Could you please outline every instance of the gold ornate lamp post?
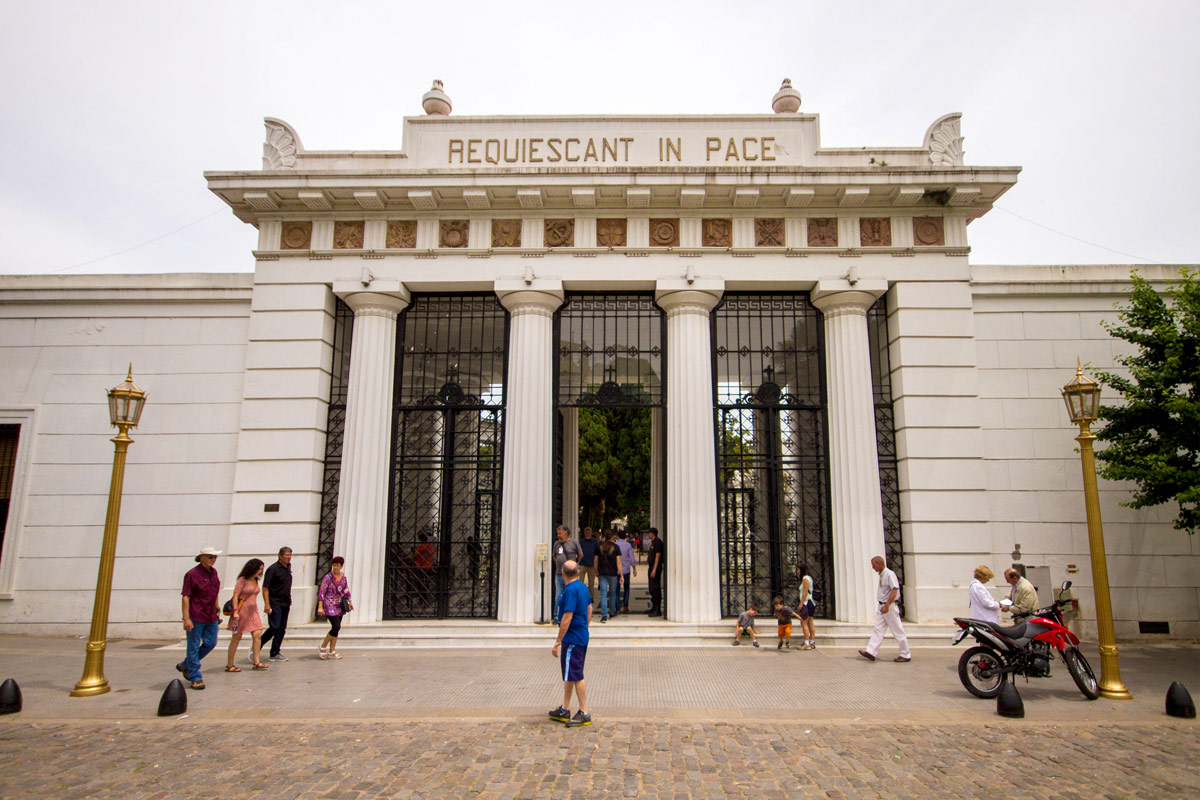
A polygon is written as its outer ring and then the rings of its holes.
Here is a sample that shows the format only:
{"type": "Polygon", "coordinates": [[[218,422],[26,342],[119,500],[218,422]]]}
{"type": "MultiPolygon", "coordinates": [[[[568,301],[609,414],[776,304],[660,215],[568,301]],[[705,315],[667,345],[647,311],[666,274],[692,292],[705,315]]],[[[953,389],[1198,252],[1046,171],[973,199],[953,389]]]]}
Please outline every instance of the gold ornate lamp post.
{"type": "Polygon", "coordinates": [[[132,441],[127,432],[138,424],[147,395],[133,383],[131,364],[125,382],[108,392],[111,424],[119,428],[119,434],[111,440],[115,446],[112,474],[89,640],[87,646],[83,676],[70,693],[74,697],[98,695],[110,691],[110,685],[104,674],[104,655],[106,648],[106,637],[123,483],[126,454],[129,445],[132,441]]]}
{"type": "Polygon", "coordinates": [[[1071,420],[1080,427],[1080,433],[1076,440],[1079,444],[1081,456],[1091,565],[1092,569],[1101,663],[1099,690],[1101,695],[1113,699],[1132,699],[1131,694],[1121,679],[1115,637],[1096,475],[1093,445],[1096,436],[1090,432],[1090,424],[1098,418],[1100,385],[1083,374],[1081,366],[1077,364],[1077,374],[1061,391],[1071,420]]]}

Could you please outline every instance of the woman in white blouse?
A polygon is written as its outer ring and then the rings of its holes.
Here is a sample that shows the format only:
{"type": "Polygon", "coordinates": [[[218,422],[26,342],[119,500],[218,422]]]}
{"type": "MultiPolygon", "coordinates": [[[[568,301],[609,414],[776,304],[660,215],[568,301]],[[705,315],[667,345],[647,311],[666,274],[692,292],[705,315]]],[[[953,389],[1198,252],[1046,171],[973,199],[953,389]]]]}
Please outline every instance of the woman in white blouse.
{"type": "Polygon", "coordinates": [[[985,565],[979,565],[974,571],[974,579],[969,586],[970,608],[970,618],[997,624],[1000,622],[999,611],[1001,607],[984,584],[994,578],[994,572],[985,565]]]}

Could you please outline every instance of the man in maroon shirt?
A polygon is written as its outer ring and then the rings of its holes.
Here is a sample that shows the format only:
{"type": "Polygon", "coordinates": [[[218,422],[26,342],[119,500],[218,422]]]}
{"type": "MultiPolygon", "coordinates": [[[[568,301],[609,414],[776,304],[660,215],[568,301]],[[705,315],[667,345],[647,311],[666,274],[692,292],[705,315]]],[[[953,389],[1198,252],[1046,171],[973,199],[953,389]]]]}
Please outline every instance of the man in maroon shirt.
{"type": "Polygon", "coordinates": [[[185,574],[182,591],[182,619],[187,641],[187,654],[185,660],[175,666],[191,683],[191,688],[201,690],[205,688],[199,662],[216,646],[221,614],[218,598],[220,587],[219,575],[214,567],[217,556],[222,552],[210,546],[203,549],[194,559],[199,563],[185,574]]]}

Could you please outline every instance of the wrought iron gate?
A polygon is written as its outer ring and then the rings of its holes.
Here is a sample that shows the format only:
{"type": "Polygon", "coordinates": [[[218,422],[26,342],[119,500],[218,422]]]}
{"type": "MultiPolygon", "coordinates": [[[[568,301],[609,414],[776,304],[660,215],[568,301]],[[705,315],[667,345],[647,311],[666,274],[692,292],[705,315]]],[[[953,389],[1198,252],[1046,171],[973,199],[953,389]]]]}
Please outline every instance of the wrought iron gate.
{"type": "Polygon", "coordinates": [[[719,557],[723,616],[736,615],[752,602],[768,604],[774,594],[783,594],[789,604],[798,596],[797,565],[807,564],[814,581],[818,617],[834,617],[832,556],[823,378],[823,347],[820,315],[802,294],[728,294],[712,314],[714,395],[716,411],[719,557]]]}
{"type": "Polygon", "coordinates": [[[384,607],[385,619],[496,616],[508,315],[494,295],[426,295],[417,297],[401,316],[398,328],[393,414],[393,455],[390,475],[384,607]]]}

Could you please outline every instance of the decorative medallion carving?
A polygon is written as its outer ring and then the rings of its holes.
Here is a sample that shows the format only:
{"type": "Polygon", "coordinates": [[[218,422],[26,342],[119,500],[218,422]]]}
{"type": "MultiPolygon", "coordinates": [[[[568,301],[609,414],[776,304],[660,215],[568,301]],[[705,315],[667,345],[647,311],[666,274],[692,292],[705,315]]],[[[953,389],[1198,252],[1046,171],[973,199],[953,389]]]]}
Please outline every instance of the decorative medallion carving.
{"type": "Polygon", "coordinates": [[[916,217],[913,221],[913,227],[914,241],[917,246],[944,246],[945,242],[944,237],[943,219],[939,217],[916,217]]]}
{"type": "Polygon", "coordinates": [[[410,249],[416,247],[417,224],[415,220],[400,220],[387,222],[385,247],[389,249],[410,249]]]}
{"type": "Polygon", "coordinates": [[[604,247],[621,247],[626,246],[627,238],[627,219],[597,219],[597,245],[604,247]]]}
{"type": "Polygon", "coordinates": [[[266,132],[266,136],[263,147],[262,170],[271,170],[294,169],[297,155],[303,150],[299,137],[291,126],[279,119],[267,117],[264,121],[266,132]]]}
{"type": "Polygon", "coordinates": [[[335,220],[334,226],[333,245],[335,249],[362,249],[364,245],[365,225],[363,221],[344,222],[335,220]]]}
{"type": "Polygon", "coordinates": [[[808,247],[836,247],[838,243],[837,218],[809,218],[807,228],[808,247]]]}
{"type": "Polygon", "coordinates": [[[281,237],[281,249],[288,250],[307,250],[311,248],[312,230],[312,221],[283,223],[281,237]]]}
{"type": "Polygon", "coordinates": [[[935,121],[926,132],[924,147],[929,150],[930,162],[935,166],[944,167],[961,166],[964,162],[964,153],[962,146],[964,139],[961,135],[961,113],[953,113],[944,116],[935,121]]]}
{"type": "Polygon", "coordinates": [[[780,247],[785,246],[785,229],[783,219],[775,218],[755,219],[755,247],[780,247]]]}
{"type": "Polygon", "coordinates": [[[492,224],[491,247],[496,248],[521,247],[521,234],[522,224],[520,219],[493,219],[492,224]]]}
{"type": "Polygon", "coordinates": [[[860,218],[860,233],[861,245],[865,247],[891,247],[891,230],[889,218],[860,218]]]}
{"type": "Polygon", "coordinates": [[[544,225],[544,244],[548,247],[572,247],[574,243],[574,219],[546,219],[544,225]]]}
{"type": "Polygon", "coordinates": [[[673,247],[679,245],[679,219],[651,219],[649,223],[650,233],[650,245],[657,247],[673,247]]]}
{"type": "Polygon", "coordinates": [[[732,246],[732,223],[730,219],[703,219],[702,234],[702,247],[723,247],[727,248],[732,246]]]}
{"type": "Polygon", "coordinates": [[[440,224],[439,237],[439,248],[467,248],[469,237],[469,222],[465,220],[442,220],[440,224]]]}

